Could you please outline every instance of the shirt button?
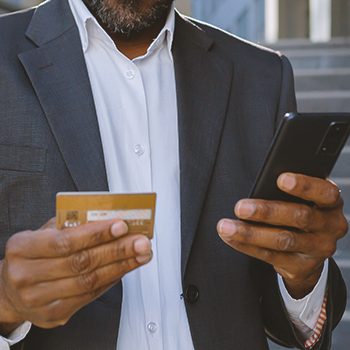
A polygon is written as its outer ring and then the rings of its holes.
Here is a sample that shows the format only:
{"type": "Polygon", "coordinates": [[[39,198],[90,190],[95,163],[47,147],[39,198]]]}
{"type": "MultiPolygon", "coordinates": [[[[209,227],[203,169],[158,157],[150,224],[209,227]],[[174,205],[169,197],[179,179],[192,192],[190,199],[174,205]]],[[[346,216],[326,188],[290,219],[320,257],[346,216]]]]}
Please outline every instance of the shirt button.
{"type": "Polygon", "coordinates": [[[139,156],[141,156],[144,152],[145,151],[143,146],[139,144],[138,144],[134,146],[134,152],[139,156]]]}
{"type": "Polygon", "coordinates": [[[151,323],[148,323],[147,327],[148,331],[152,334],[156,332],[157,330],[157,325],[153,322],[149,322],[151,323]]]}
{"type": "Polygon", "coordinates": [[[126,74],[127,79],[131,80],[132,79],[135,77],[135,73],[134,71],[130,69],[130,70],[127,71],[126,74]]]}

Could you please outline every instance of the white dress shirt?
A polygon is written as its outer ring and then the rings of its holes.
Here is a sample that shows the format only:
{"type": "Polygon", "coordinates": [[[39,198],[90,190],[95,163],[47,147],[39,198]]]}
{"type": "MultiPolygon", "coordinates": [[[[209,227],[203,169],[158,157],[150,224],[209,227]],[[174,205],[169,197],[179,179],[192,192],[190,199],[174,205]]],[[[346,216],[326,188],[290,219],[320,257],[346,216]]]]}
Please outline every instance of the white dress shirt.
{"type": "Polygon", "coordinates": [[[150,263],[128,274],[122,279],[123,297],[120,326],[117,346],[117,350],[162,350],[194,349],[184,303],[180,296],[182,292],[180,262],[181,257],[179,159],[177,108],[173,60],[171,51],[175,14],[172,10],[165,26],[144,56],[131,60],[126,57],[116,48],[114,43],[87,9],[81,0],[71,0],[70,5],[78,26],[91,85],[98,118],[110,191],[115,193],[136,192],[157,192],[157,200],[154,237],[152,241],[153,258],[150,263]]]}
{"type": "MultiPolygon", "coordinates": [[[[114,43],[85,6],[82,0],[68,0],[78,28],[93,94],[101,136],[110,191],[115,193],[138,192],[157,192],[157,201],[154,238],[152,240],[153,258],[150,263],[128,274],[122,279],[123,289],[123,298],[117,350],[194,350],[193,344],[184,302],[180,296],[182,292],[181,278],[180,181],[177,112],[177,104],[174,67],[171,49],[175,23],[175,13],[172,7],[164,28],[150,46],[144,56],[130,60],[117,49],[114,43]]],[[[289,312],[296,317],[291,318],[298,327],[298,314],[308,311],[308,319],[316,319],[315,324],[308,322],[305,327],[313,329],[317,321],[317,307],[322,305],[327,275],[326,270],[323,279],[317,287],[318,296],[306,298],[299,302],[290,298],[282,283],[280,287],[289,312]]],[[[0,349],[8,349],[8,340],[1,338],[0,349]]],[[[22,339],[28,330],[23,331],[22,339]]]]}

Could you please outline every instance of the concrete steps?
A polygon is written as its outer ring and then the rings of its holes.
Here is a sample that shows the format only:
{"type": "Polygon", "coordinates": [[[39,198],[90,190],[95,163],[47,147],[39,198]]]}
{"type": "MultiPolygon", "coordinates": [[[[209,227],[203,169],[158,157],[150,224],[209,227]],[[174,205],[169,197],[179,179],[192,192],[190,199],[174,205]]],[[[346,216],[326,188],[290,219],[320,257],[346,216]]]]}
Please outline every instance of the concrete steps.
{"type": "MultiPolygon", "coordinates": [[[[305,52],[316,49],[334,49],[343,48],[347,46],[350,47],[350,37],[338,37],[336,38],[332,38],[332,40],[328,42],[315,43],[311,43],[309,39],[289,39],[281,40],[277,43],[272,45],[272,49],[280,51],[284,53],[294,50],[302,50],[305,52]]],[[[267,43],[266,46],[270,46],[267,43]]]]}
{"type": "Polygon", "coordinates": [[[346,112],[350,110],[350,92],[343,93],[333,92],[337,94],[337,97],[332,94],[327,92],[324,94],[318,94],[314,93],[306,94],[301,94],[297,93],[298,103],[298,110],[302,112],[346,112]]]}
{"type": "Polygon", "coordinates": [[[348,68],[339,68],[317,69],[294,69],[296,89],[299,93],[306,91],[306,92],[313,91],[348,91],[350,88],[350,67],[348,68]]]}
{"type": "Polygon", "coordinates": [[[295,74],[295,80],[298,104],[298,110],[301,112],[350,112],[350,38],[337,38],[327,43],[313,44],[306,40],[298,40],[284,41],[274,46],[273,48],[285,54],[291,61],[295,74]]]}
{"type": "Polygon", "coordinates": [[[336,52],[330,52],[327,56],[317,55],[312,52],[310,56],[294,56],[290,54],[286,56],[291,60],[292,64],[295,69],[304,69],[317,68],[321,69],[330,68],[339,68],[348,67],[350,60],[350,50],[336,50],[336,52]]]}
{"type": "MultiPolygon", "coordinates": [[[[294,69],[296,92],[299,112],[350,112],[350,38],[337,38],[328,43],[313,44],[306,40],[294,40],[281,42],[273,47],[287,56],[290,60],[294,69]]],[[[334,257],[341,270],[348,289],[348,306],[341,322],[333,334],[333,348],[339,350],[349,350],[350,335],[349,331],[350,321],[350,232],[345,237],[338,242],[338,249],[334,257]]],[[[344,212],[350,224],[350,139],[348,141],[329,178],[336,183],[342,191],[342,195],[345,201],[344,212]]],[[[271,344],[271,350],[277,350],[282,348],[271,344]]]]}

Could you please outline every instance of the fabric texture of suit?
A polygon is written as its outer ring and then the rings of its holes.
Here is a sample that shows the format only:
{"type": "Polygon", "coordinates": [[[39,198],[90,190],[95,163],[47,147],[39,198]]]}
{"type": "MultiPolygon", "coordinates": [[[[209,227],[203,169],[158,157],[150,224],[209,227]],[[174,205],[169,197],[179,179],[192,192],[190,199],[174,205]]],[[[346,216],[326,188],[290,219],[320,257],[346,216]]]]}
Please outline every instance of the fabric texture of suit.
{"type": "MultiPolygon", "coordinates": [[[[195,348],[200,350],[233,349],[268,349],[264,328],[270,336],[288,346],[302,348],[287,317],[278,288],[276,274],[270,266],[237,252],[222,242],[216,231],[216,224],[223,217],[234,218],[234,205],[238,200],[247,196],[281,117],[287,112],[296,110],[292,72],[288,59],[271,51],[257,47],[202,23],[196,23],[177,14],[173,50],[177,89],[180,159],[182,255],[182,281],[184,288],[191,283],[199,289],[199,299],[194,303],[185,302],[195,348]]],[[[4,16],[0,20],[0,125],[0,254],[3,259],[6,242],[12,234],[27,229],[37,229],[55,214],[55,194],[60,191],[106,191],[108,187],[96,113],[78,31],[66,0],[51,0],[34,9],[4,16]]],[[[120,282],[98,299],[78,311],[66,325],[50,330],[43,330],[33,326],[25,341],[16,346],[26,350],[57,349],[115,350],[123,291],[120,282]]],[[[329,349],[332,329],[339,321],[345,306],[346,292],[340,273],[334,262],[330,261],[329,284],[328,321],[321,340],[314,349],[329,349]]]]}

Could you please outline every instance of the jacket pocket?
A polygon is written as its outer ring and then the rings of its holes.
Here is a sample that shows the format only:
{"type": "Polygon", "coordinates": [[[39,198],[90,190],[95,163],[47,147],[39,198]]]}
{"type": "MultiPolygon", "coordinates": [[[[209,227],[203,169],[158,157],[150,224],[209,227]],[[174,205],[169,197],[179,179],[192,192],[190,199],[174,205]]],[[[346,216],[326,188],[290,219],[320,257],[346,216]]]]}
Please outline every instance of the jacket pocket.
{"type": "Polygon", "coordinates": [[[17,171],[37,173],[43,173],[45,169],[46,157],[47,149],[43,148],[29,147],[23,147],[4,145],[0,145],[0,170],[17,171]]]}

